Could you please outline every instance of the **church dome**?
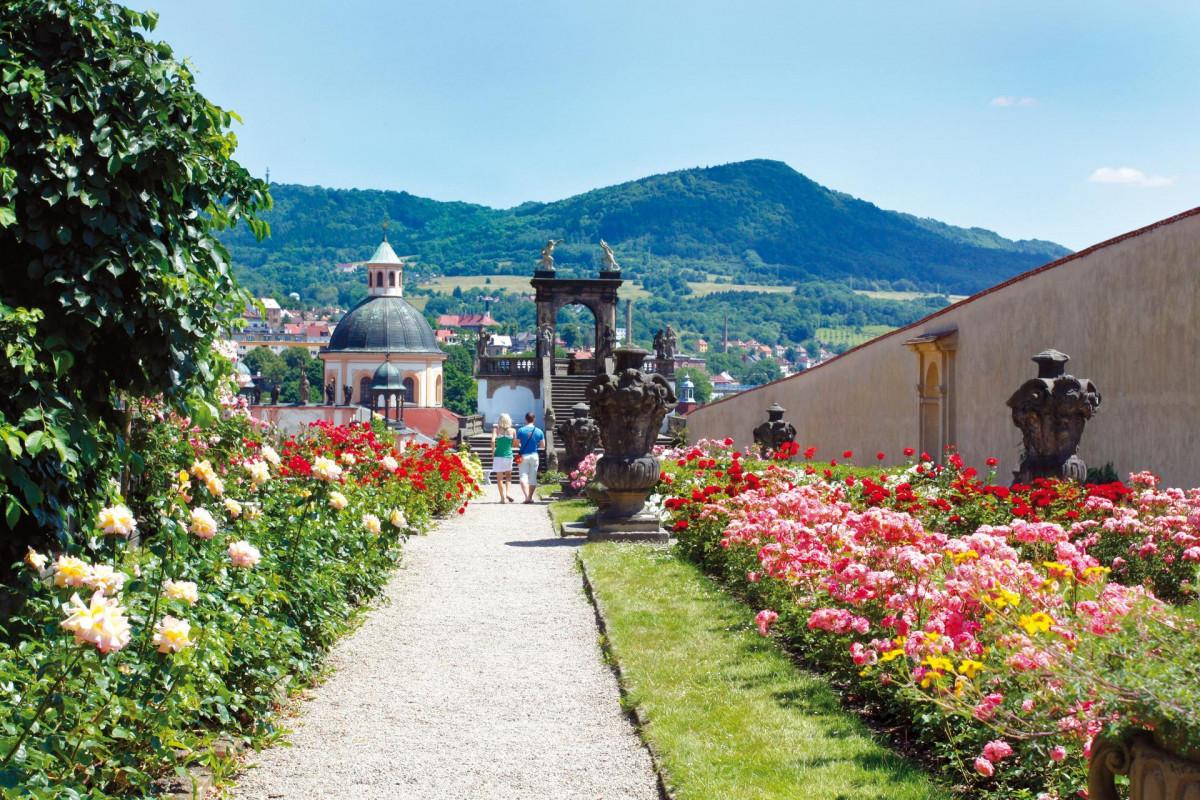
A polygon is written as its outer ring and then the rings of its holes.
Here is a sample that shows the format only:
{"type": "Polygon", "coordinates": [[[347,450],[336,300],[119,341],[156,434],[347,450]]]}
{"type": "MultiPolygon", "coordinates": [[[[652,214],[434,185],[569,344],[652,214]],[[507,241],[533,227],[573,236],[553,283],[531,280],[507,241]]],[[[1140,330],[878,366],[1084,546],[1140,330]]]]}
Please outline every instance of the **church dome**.
{"type": "Polygon", "coordinates": [[[399,295],[376,295],[367,297],[347,313],[338,324],[331,336],[327,351],[399,352],[406,353],[430,353],[441,354],[433,330],[422,315],[399,295]]]}
{"type": "Polygon", "coordinates": [[[403,390],[404,388],[403,379],[399,370],[392,364],[386,362],[377,368],[373,376],[371,387],[372,391],[383,391],[396,389],[403,390]]]}

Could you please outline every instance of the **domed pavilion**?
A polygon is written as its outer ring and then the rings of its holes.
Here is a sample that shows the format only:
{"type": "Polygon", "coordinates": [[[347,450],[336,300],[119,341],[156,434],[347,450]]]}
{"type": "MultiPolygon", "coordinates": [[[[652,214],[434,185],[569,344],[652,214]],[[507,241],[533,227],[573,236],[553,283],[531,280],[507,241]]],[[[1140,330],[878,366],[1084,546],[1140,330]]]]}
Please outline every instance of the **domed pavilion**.
{"type": "Polygon", "coordinates": [[[382,404],[383,399],[373,397],[372,387],[376,373],[384,364],[390,365],[387,372],[397,374],[402,384],[405,405],[409,407],[432,408],[441,407],[443,400],[443,381],[442,366],[446,357],[437,344],[434,332],[421,313],[403,298],[403,263],[384,237],[365,267],[368,285],[368,296],[349,311],[336,326],[328,345],[319,355],[325,364],[325,385],[334,389],[334,402],[339,405],[346,404],[348,387],[350,403],[372,407],[382,404]]]}

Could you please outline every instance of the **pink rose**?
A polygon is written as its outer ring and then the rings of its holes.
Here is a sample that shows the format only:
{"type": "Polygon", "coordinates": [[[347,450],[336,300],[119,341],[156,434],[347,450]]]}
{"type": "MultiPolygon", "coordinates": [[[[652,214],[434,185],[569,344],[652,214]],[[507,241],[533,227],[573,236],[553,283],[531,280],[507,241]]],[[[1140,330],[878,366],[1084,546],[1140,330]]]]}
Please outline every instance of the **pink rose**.
{"type": "Polygon", "coordinates": [[[771,626],[778,618],[778,613],[772,610],[762,610],[756,615],[755,620],[759,633],[764,636],[768,635],[769,630],[771,626]]]}

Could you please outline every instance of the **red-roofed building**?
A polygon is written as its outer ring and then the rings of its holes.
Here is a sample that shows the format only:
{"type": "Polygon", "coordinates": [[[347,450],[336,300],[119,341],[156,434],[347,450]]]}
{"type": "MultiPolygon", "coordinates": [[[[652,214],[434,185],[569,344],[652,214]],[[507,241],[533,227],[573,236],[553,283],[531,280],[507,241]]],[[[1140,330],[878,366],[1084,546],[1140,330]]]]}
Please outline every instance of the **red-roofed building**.
{"type": "Polygon", "coordinates": [[[415,407],[406,407],[403,414],[403,419],[406,427],[414,429],[424,436],[434,440],[441,438],[453,438],[458,435],[459,425],[459,416],[446,408],[440,407],[419,408],[415,407]]]}
{"type": "Polygon", "coordinates": [[[477,332],[489,327],[499,327],[499,323],[491,317],[490,313],[482,314],[466,314],[462,315],[446,314],[440,315],[437,320],[437,325],[442,328],[458,328],[472,330],[477,332]]]}

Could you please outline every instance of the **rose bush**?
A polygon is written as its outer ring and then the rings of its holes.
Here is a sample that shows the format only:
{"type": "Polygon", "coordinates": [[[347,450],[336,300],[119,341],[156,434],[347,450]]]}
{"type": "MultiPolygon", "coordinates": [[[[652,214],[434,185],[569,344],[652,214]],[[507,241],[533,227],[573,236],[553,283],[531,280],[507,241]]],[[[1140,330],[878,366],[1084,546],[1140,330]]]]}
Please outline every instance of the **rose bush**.
{"type": "Polygon", "coordinates": [[[1096,736],[1119,736],[1132,728],[1151,728],[1185,748],[1200,746],[1200,667],[1193,605],[1200,538],[1200,490],[1161,489],[1152,474],[1134,474],[1128,482],[1085,486],[1051,481],[1002,488],[982,479],[951,452],[944,467],[921,454],[905,469],[888,471],[791,463],[800,448],[788,448],[768,461],[736,452],[727,440],[667,451],[660,489],[681,548],[762,609],[754,620],[761,632],[781,631],[796,651],[867,703],[889,725],[904,730],[951,774],[965,797],[1044,799],[1073,797],[1086,783],[1086,761],[1096,736]]]}
{"type": "Polygon", "coordinates": [[[461,510],[479,491],[481,471],[475,459],[446,445],[403,447],[382,425],[316,426],[305,434],[278,441],[237,410],[204,429],[149,402],[139,409],[134,446],[147,455],[142,470],[128,481],[128,495],[107,501],[84,542],[65,553],[29,552],[21,565],[20,610],[5,623],[0,640],[0,796],[37,798],[145,796],[154,778],[211,756],[211,742],[219,733],[254,742],[273,733],[271,715],[290,681],[308,681],[356,608],[380,591],[408,535],[425,531],[435,517],[461,510]]]}

